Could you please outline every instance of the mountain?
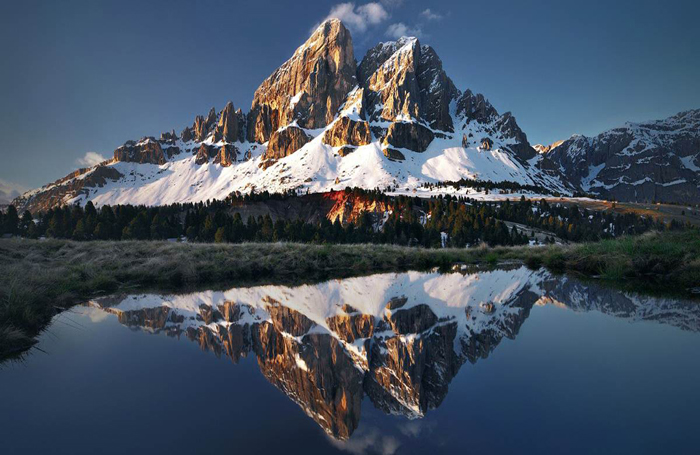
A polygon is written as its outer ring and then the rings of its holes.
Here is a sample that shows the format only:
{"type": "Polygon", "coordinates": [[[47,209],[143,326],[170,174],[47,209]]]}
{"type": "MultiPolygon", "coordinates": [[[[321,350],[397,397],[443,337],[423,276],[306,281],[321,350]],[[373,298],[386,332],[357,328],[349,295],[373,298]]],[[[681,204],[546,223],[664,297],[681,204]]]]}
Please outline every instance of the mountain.
{"type": "Polygon", "coordinates": [[[557,165],[561,173],[565,175],[570,183],[581,191],[609,199],[639,202],[670,202],[694,204],[700,203],[700,110],[689,110],[663,120],[641,123],[627,123],[624,127],[612,129],[592,138],[576,135],[547,147],[535,147],[557,165]]]}
{"type": "Polygon", "coordinates": [[[113,158],[92,168],[81,169],[53,183],[27,193],[14,201],[20,210],[41,211],[60,205],[79,203],[160,205],[172,203],[222,199],[233,192],[300,190],[318,192],[351,187],[398,189],[403,192],[430,192],[423,184],[467,178],[494,181],[509,181],[542,187],[544,192],[570,192],[550,158],[533,149],[511,113],[499,114],[483,95],[457,89],[442,67],[442,62],[433,48],[420,44],[416,38],[404,38],[372,47],[358,64],[355,59],[350,33],[338,19],[330,19],[321,24],[306,42],[256,90],[250,111],[246,114],[229,102],[220,112],[212,108],[206,116],[199,116],[178,134],[174,131],[126,143],[115,150],[113,158]]]}
{"type": "Polygon", "coordinates": [[[509,270],[495,270],[470,273],[464,270],[447,274],[414,272],[381,274],[299,286],[279,286],[269,285],[176,295],[141,295],[103,297],[91,301],[90,305],[116,315],[121,323],[132,328],[195,341],[205,350],[229,357],[236,363],[243,357],[254,356],[265,378],[282,391],[330,435],[339,439],[347,439],[358,426],[364,395],[382,412],[417,418],[438,407],[447,396],[450,383],[466,362],[475,363],[488,357],[505,338],[514,339],[535,306],[551,305],[577,312],[597,312],[634,323],[647,321],[693,332],[700,332],[700,307],[692,301],[682,301],[627,294],[591,283],[554,275],[542,269],[535,271],[519,267],[509,270]]]}

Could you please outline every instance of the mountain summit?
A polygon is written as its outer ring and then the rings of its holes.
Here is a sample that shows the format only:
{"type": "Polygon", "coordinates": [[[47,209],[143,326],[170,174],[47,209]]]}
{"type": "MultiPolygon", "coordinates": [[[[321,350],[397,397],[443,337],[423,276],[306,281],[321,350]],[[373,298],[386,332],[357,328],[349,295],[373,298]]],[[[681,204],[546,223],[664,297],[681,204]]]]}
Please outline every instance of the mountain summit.
{"type": "Polygon", "coordinates": [[[547,155],[536,152],[510,112],[500,115],[482,94],[459,90],[447,75],[435,50],[411,36],[373,46],[357,65],[351,35],[338,18],[323,22],[305,43],[257,88],[250,111],[246,114],[229,102],[220,112],[213,107],[206,116],[199,116],[179,134],[173,131],[128,142],[114,150],[114,158],[91,168],[79,170],[41,189],[28,192],[15,202],[21,209],[44,210],[54,206],[92,201],[97,205],[123,203],[152,205],[222,199],[233,192],[300,190],[317,192],[354,186],[404,192],[429,192],[430,184],[466,178],[493,181],[511,181],[523,185],[536,185],[545,191],[568,192],[569,188],[547,155]]]}

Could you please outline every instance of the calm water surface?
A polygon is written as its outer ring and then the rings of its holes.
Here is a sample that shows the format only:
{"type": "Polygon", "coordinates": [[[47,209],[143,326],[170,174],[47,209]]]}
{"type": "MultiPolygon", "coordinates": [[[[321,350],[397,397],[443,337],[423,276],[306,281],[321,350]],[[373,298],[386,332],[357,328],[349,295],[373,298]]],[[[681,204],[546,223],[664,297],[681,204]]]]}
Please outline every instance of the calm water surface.
{"type": "Polygon", "coordinates": [[[635,296],[543,272],[519,268],[475,273],[418,273],[384,274],[295,287],[265,286],[179,295],[124,295],[99,299],[59,315],[24,362],[0,365],[0,454],[29,453],[275,453],[403,454],[408,453],[698,453],[700,442],[700,309],[699,303],[635,296]]]}

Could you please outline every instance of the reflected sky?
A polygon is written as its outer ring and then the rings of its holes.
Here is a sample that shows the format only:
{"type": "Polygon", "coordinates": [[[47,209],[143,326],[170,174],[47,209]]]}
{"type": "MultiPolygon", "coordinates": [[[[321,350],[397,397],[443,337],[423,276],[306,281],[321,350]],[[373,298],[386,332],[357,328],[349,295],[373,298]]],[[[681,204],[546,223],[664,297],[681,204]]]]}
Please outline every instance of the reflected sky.
{"type": "Polygon", "coordinates": [[[3,430],[3,453],[123,453],[129,450],[158,453],[208,453],[216,450],[243,453],[413,453],[492,452],[535,451],[546,453],[692,453],[697,446],[700,364],[696,354],[700,343],[697,303],[635,296],[539,271],[520,268],[468,274],[410,273],[377,275],[296,287],[266,286],[182,295],[111,296],[59,315],[25,362],[0,366],[0,426],[3,430]]]}

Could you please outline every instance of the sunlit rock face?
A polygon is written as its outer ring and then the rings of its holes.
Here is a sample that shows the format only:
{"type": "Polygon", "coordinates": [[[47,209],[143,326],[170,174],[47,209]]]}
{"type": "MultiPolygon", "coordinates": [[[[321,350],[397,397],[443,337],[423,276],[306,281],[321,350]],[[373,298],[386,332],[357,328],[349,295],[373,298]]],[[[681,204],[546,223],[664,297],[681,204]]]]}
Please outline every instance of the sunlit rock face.
{"type": "Polygon", "coordinates": [[[264,81],[256,91],[248,120],[248,141],[265,143],[277,129],[288,125],[295,120],[300,127],[312,129],[326,126],[332,121],[346,96],[356,84],[356,66],[350,33],[338,19],[331,19],[321,24],[307,41],[297,49],[293,56],[264,81]]]}
{"type": "Polygon", "coordinates": [[[160,143],[154,139],[150,138],[146,138],[138,142],[129,141],[122,146],[116,149],[114,153],[114,160],[124,162],[159,164],[163,164],[167,161],[160,143]]]}
{"type": "Polygon", "coordinates": [[[551,304],[579,311],[596,311],[633,320],[651,320],[695,331],[700,330],[700,308],[697,304],[638,297],[521,267],[509,270],[446,274],[409,272],[330,281],[314,285],[236,288],[223,292],[206,292],[182,295],[137,295],[97,299],[90,304],[117,315],[122,324],[172,336],[183,336],[199,344],[203,350],[226,356],[237,362],[243,357],[254,355],[264,376],[296,403],[330,435],[339,439],[348,439],[359,424],[363,397],[367,396],[375,406],[385,412],[418,419],[440,405],[447,395],[449,385],[464,363],[486,359],[504,338],[515,338],[534,306],[551,304]]]}
{"type": "Polygon", "coordinates": [[[304,145],[309,142],[312,138],[307,135],[303,129],[295,126],[289,126],[289,127],[273,132],[269,140],[268,146],[263,155],[263,160],[260,165],[264,168],[272,164],[276,160],[290,155],[299,149],[304,145]]]}

